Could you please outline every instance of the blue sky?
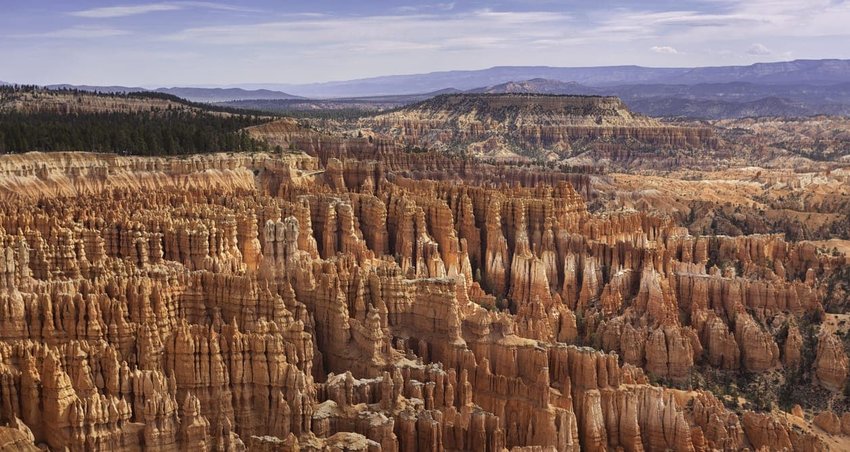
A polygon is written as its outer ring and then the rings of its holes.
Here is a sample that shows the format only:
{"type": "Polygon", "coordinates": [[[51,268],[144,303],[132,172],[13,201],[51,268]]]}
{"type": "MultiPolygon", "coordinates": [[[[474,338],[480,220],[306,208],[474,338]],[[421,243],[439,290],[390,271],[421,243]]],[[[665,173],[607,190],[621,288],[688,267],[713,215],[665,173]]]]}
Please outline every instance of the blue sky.
{"type": "Polygon", "coordinates": [[[305,1],[42,1],[35,0],[24,2],[2,1],[0,17],[0,80],[22,83],[112,84],[142,86],[227,85],[245,83],[299,83],[458,69],[477,69],[499,65],[589,66],[628,64],[651,66],[698,66],[743,64],[804,58],[850,58],[850,2],[832,0],[592,1],[555,0],[434,2],[321,0],[305,1]]]}

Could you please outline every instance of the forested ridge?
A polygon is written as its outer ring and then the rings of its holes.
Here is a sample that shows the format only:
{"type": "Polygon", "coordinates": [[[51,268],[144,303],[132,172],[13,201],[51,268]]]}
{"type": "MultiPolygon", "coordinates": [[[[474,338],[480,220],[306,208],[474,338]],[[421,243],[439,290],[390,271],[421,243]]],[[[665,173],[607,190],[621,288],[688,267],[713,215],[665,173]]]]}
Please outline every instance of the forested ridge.
{"type": "Polygon", "coordinates": [[[111,92],[91,91],[74,88],[61,87],[57,88],[46,88],[35,85],[0,85],[0,101],[4,98],[13,98],[18,95],[27,94],[39,96],[61,95],[77,97],[88,97],[112,99],[123,99],[156,100],[174,103],[174,108],[200,110],[206,112],[215,112],[242,115],[268,116],[270,111],[258,110],[236,106],[232,106],[194,102],[179,97],[171,94],[154,91],[119,91],[111,92]]]}
{"type": "Polygon", "coordinates": [[[242,129],[270,121],[273,117],[242,110],[191,103],[169,94],[142,92],[120,93],[95,93],[72,90],[48,90],[31,86],[0,86],[0,94],[8,99],[23,94],[42,96],[88,96],[113,99],[156,99],[174,102],[166,108],[152,108],[148,111],[98,112],[75,112],[43,111],[29,112],[12,109],[0,112],[0,153],[19,153],[33,151],[83,151],[143,155],[174,155],[231,151],[269,151],[269,146],[264,142],[253,139],[242,129]]]}
{"type": "Polygon", "coordinates": [[[250,138],[243,128],[267,122],[268,118],[240,115],[224,116],[183,111],[167,111],[152,113],[99,113],[66,115],[54,113],[25,114],[14,112],[0,114],[0,153],[16,153],[32,151],[82,151],[145,155],[171,155],[228,151],[268,151],[268,144],[250,138]]]}

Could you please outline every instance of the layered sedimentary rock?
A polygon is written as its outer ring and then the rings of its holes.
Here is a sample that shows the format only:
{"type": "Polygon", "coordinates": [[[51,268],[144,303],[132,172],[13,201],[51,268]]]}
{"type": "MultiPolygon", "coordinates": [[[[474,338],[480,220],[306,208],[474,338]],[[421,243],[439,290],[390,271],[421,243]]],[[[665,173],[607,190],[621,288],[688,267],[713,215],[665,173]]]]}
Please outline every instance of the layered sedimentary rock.
{"type": "MultiPolygon", "coordinates": [[[[748,411],[737,414],[706,388],[681,389],[701,366],[762,375],[799,365],[806,357],[794,352],[807,340],[797,325],[820,314],[824,277],[847,265],[845,257],[826,254],[775,236],[694,237],[668,219],[635,212],[593,214],[569,180],[550,171],[489,171],[493,166],[425,153],[393,154],[380,161],[369,160],[359,143],[324,153],[240,156],[214,155],[183,160],[107,157],[83,154],[31,155],[0,158],[0,423],[2,445],[77,450],[341,450],[388,451],[441,450],[715,450],[798,448],[809,451],[824,445],[815,433],[796,432],[776,413],[748,411]],[[443,162],[442,177],[428,177],[443,162]]],[[[835,333],[820,338],[815,361],[817,381],[832,388],[847,380],[847,358],[835,333]]]]}
{"type": "Polygon", "coordinates": [[[631,113],[618,98],[594,96],[563,96],[504,94],[459,94],[441,96],[391,112],[362,120],[361,125],[399,139],[411,146],[468,152],[469,154],[509,160],[518,156],[555,158],[572,156],[587,150],[594,150],[614,160],[626,160],[640,153],[645,147],[682,148],[713,148],[718,143],[711,129],[703,127],[684,127],[664,124],[656,120],[631,113]]]}
{"type": "Polygon", "coordinates": [[[824,387],[838,391],[843,390],[847,384],[849,362],[846,352],[842,343],[834,334],[825,333],[820,335],[818,342],[817,353],[814,364],[817,379],[824,387]]]}

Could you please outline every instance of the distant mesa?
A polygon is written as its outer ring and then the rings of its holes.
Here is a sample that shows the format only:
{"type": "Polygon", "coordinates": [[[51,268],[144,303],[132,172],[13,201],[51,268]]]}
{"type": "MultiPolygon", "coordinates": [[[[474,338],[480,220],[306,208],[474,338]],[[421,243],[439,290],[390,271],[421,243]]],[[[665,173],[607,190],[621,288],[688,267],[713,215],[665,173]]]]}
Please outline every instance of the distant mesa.
{"type": "Polygon", "coordinates": [[[303,99],[303,97],[293,95],[283,92],[263,89],[257,90],[247,90],[239,88],[206,88],[176,87],[174,88],[159,88],[154,91],[170,94],[195,102],[204,102],[209,103],[233,101],[234,100],[257,99],[263,100],[274,99],[303,99]]]}
{"type": "Polygon", "coordinates": [[[512,81],[488,87],[474,89],[467,92],[473,93],[526,93],[549,94],[595,94],[600,91],[571,81],[569,82],[540,78],[521,81],[512,81]]]}
{"type": "Polygon", "coordinates": [[[530,111],[544,111],[577,118],[583,120],[595,114],[606,116],[615,116],[631,119],[631,114],[619,98],[612,96],[573,95],[563,94],[541,94],[525,92],[489,92],[485,93],[473,93],[442,95],[405,108],[409,111],[429,109],[434,110],[459,109],[466,111],[474,109],[487,113],[493,113],[502,109],[519,109],[526,113],[530,111]]]}
{"type": "Polygon", "coordinates": [[[572,157],[589,151],[604,153],[607,157],[624,155],[623,151],[638,151],[643,149],[712,148],[717,144],[712,129],[697,127],[682,127],[665,124],[655,119],[632,113],[618,97],[606,96],[551,95],[539,94],[457,94],[439,96],[401,109],[361,120],[361,125],[403,141],[407,145],[485,157],[506,159],[525,158],[556,160],[572,157]]]}
{"type": "Polygon", "coordinates": [[[408,94],[414,92],[430,92],[450,87],[465,91],[516,81],[542,79],[573,82],[592,87],[605,87],[623,85],[644,85],[667,84],[690,85],[706,83],[723,83],[742,82],[767,85],[786,85],[797,84],[826,85],[850,82],[850,60],[825,59],[821,60],[799,60],[784,62],[761,63],[745,66],[729,66],[686,68],[659,68],[636,66],[574,67],[529,66],[499,66],[486,69],[435,72],[419,74],[383,76],[353,80],[300,84],[262,84],[249,87],[280,90],[307,97],[355,97],[408,94]]]}

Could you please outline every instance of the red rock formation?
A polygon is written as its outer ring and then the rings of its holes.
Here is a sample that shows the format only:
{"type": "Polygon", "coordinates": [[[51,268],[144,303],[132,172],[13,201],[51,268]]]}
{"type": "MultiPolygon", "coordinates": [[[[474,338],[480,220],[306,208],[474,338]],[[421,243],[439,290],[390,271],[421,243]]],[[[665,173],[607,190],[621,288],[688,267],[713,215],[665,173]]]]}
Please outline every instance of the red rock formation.
{"type": "Polygon", "coordinates": [[[834,334],[824,333],[819,336],[818,341],[817,353],[814,364],[816,378],[822,386],[835,391],[843,390],[847,383],[849,361],[842,343],[834,334]]]}
{"type": "Polygon", "coordinates": [[[786,339],[783,348],[783,354],[782,359],[783,365],[787,368],[795,368],[799,366],[801,361],[801,350],[803,343],[803,339],[797,326],[792,324],[788,327],[786,339]]]}
{"type": "Polygon", "coordinates": [[[763,331],[759,325],[755,323],[749,315],[742,313],[735,317],[736,332],[735,335],[741,348],[741,355],[744,368],[753,372],[761,372],[778,366],[779,362],[779,350],[777,345],[769,333],[763,331]]]}
{"type": "Polygon", "coordinates": [[[700,146],[713,147],[717,141],[710,128],[668,126],[652,119],[632,114],[619,99],[612,97],[578,96],[533,96],[510,94],[462,94],[440,96],[393,112],[361,120],[361,125],[390,135],[408,144],[429,148],[461,149],[470,153],[499,158],[514,157],[518,155],[555,153],[568,155],[576,148],[590,147],[599,149],[615,159],[636,143],[664,147],[700,146]]]}
{"type": "MultiPolygon", "coordinates": [[[[748,412],[739,417],[710,392],[678,390],[648,383],[655,380],[685,386],[703,365],[758,374],[799,366],[802,315],[819,313],[823,277],[844,263],[773,236],[695,239],[668,220],[641,213],[590,214],[579,193],[554,171],[508,170],[426,154],[402,154],[384,146],[380,163],[365,159],[367,144],[342,141],[327,147],[316,141],[316,156],[211,156],[180,160],[67,155],[0,158],[0,428],[0,444],[23,448],[42,443],[53,449],[86,450],[427,450],[696,450],[819,446],[818,437],[795,432],[778,414],[748,412]],[[714,267],[721,259],[741,264],[741,275],[714,267]],[[789,325],[785,342],[775,342],[783,325],[789,325]],[[781,260],[785,276],[772,271],[781,260]]],[[[838,390],[846,379],[847,359],[839,338],[830,333],[820,338],[814,371],[820,383],[838,390]]]]}
{"type": "Polygon", "coordinates": [[[813,420],[814,424],[828,433],[833,435],[841,433],[841,422],[837,415],[829,410],[816,415],[813,420]]]}
{"type": "Polygon", "coordinates": [[[792,450],[793,448],[787,426],[783,425],[779,420],[772,418],[770,415],[746,411],[742,417],[743,426],[749,441],[756,449],[766,448],[770,450],[792,450]]]}

